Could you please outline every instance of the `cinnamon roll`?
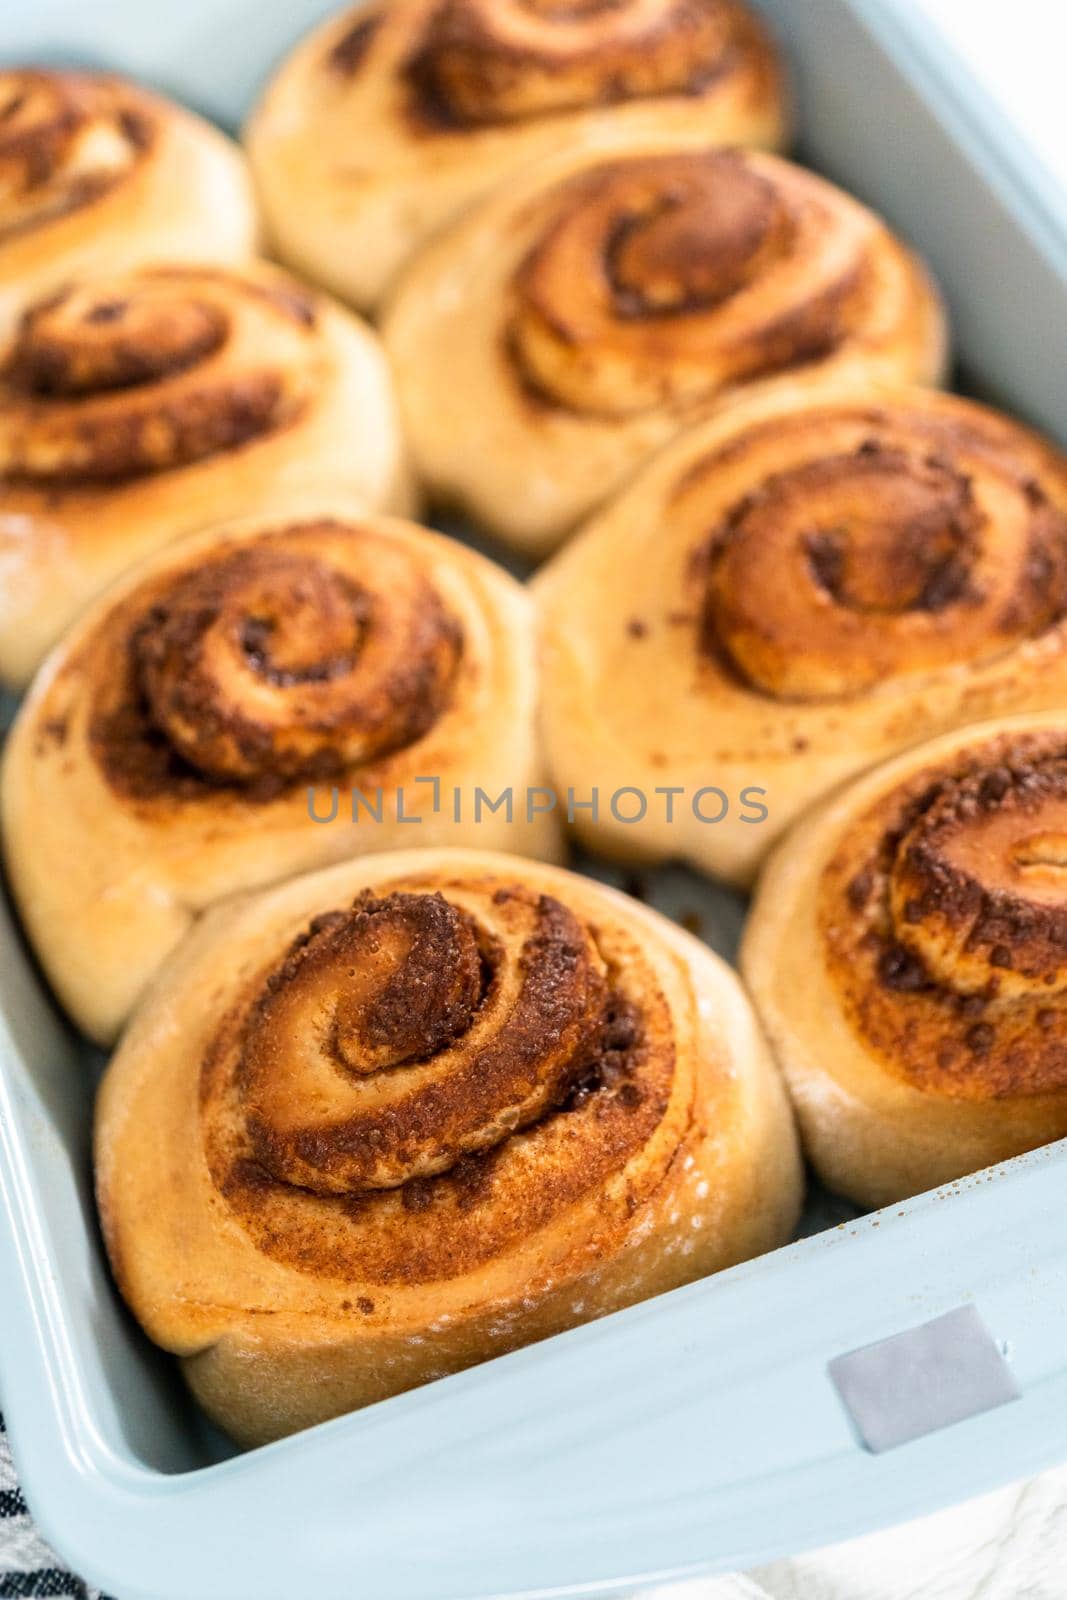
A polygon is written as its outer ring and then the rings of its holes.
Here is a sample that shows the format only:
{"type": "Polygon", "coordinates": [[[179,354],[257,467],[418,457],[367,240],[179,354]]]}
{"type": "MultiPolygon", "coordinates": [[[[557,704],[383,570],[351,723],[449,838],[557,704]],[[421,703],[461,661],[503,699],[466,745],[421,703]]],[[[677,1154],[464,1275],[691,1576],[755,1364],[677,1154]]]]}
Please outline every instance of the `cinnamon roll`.
{"type": "Polygon", "coordinates": [[[491,562],[442,536],[391,520],[319,507],[295,517],[245,521],[183,540],[130,575],[85,615],[36,681],[10,735],[2,778],[3,829],[8,873],[25,926],[62,1003],[85,1031],[103,1042],[114,1035],[154,970],[206,907],[225,896],[350,856],[411,844],[474,843],[552,857],[557,851],[557,825],[546,807],[534,730],[535,670],[532,614],[525,591],[491,562]]]}
{"type": "Polygon", "coordinates": [[[516,170],[614,128],[645,136],[686,129],[710,144],[781,145],[789,122],[782,66],[765,28],[741,0],[379,0],[334,17],[310,35],[283,65],[250,120],[246,141],[273,245],[280,257],[363,309],[374,308],[408,258],[435,232],[516,170]]]}
{"type": "Polygon", "coordinates": [[[216,129],[184,109],[115,75],[32,68],[0,68],[0,331],[7,327],[20,306],[75,279],[167,259],[239,263],[254,254],[258,232],[251,185],[240,151],[216,129]]]}
{"type": "Polygon", "coordinates": [[[96,1130],[97,1195],[117,1285],[151,1337],[180,1356],[194,1395],[241,1444],[257,1444],[444,1375],[674,1287],[786,1241],[797,1218],[801,1178],[788,1103],[737,979],[707,948],[650,910],[585,878],[485,851],[414,851],[339,866],[214,910],[181,948],[134,1019],[101,1085],[96,1130]]]}
{"type": "Polygon", "coordinates": [[[670,142],[628,140],[569,152],[488,200],[423,253],[404,281],[384,323],[417,468],[436,496],[462,505],[505,540],[535,555],[549,550],[667,441],[758,381],[789,372],[798,383],[846,376],[935,382],[943,372],[945,324],[935,289],[919,263],[873,214],[823,180],[774,156],[712,149],[690,134],[670,142]]]}
{"type": "Polygon", "coordinates": [[[63,289],[26,309],[0,359],[0,678],[21,684],[87,600],[122,570],[178,534],[236,515],[273,507],[290,494],[327,487],[371,509],[408,510],[411,494],[388,370],[376,338],[358,319],[274,269],[259,265],[239,271],[171,264],[93,279],[63,289]]]}
{"type": "Polygon", "coordinates": [[[748,983],[789,1082],[810,1157],[828,1186],[866,1205],[886,1204],[1067,1135],[1067,718],[1061,713],[989,721],[922,746],[870,774],[818,811],[788,839],[763,875],[741,957],[748,983]]]}
{"type": "Polygon", "coordinates": [[[865,384],[808,389],[781,379],[692,431],[669,449],[537,577],[542,614],[545,748],[558,787],[580,797],[574,825],[590,846],[618,856],[678,857],[734,883],[748,884],[775,839],[808,807],[840,782],[926,738],[986,717],[1067,705],[1067,459],[1020,424],[974,403],[930,391],[865,384]],[[636,802],[612,806],[610,796],[631,785],[650,798],[645,817],[635,818],[636,802]]]}

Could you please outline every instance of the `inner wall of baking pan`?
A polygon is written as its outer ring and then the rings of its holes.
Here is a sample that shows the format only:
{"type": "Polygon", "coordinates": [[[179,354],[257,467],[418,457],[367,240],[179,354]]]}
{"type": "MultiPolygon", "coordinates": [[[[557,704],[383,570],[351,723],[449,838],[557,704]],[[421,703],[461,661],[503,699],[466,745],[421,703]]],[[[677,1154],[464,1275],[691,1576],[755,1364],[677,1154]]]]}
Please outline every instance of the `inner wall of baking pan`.
{"type": "MultiPolygon", "coordinates": [[[[963,155],[931,110],[858,18],[866,0],[760,0],[793,63],[803,132],[797,155],[882,210],[932,261],[950,300],[963,376],[956,387],[1003,404],[1054,432],[1065,424],[1054,395],[1067,364],[1067,294],[1067,283],[980,169],[963,155]]],[[[176,1362],[151,1346],[124,1310],[109,1280],[92,1200],[89,1145],[92,1099],[104,1058],[73,1035],[59,1016],[4,900],[0,905],[0,1000],[14,1036],[18,1060],[12,1063],[62,1310],[86,1365],[98,1362],[103,1382],[87,1384],[105,1436],[121,1442],[129,1456],[156,1471],[173,1475],[209,1465],[236,1453],[232,1445],[207,1424],[184,1388],[176,1362]]],[[[256,9],[256,48],[232,63],[237,9],[221,5],[164,54],[153,24],[125,31],[119,56],[95,42],[105,31],[105,13],[57,0],[25,43],[6,21],[0,51],[119,66],[234,124],[268,64],[330,6],[327,0],[300,0],[291,7],[256,9]]],[[[574,866],[640,897],[680,923],[733,961],[746,909],[743,898],[679,866],[632,873],[580,856],[574,866]]],[[[814,1233],[857,1215],[856,1209],[811,1185],[800,1234],[814,1233]]],[[[499,558],[501,553],[468,529],[448,522],[444,530],[499,558]]],[[[15,703],[0,698],[0,726],[6,726],[15,703]]]]}
{"type": "Polygon", "coordinates": [[[925,255],[947,296],[955,339],[957,370],[952,387],[1013,412],[1067,445],[1067,415],[1063,403],[1063,374],[1067,369],[1067,195],[977,85],[932,24],[905,0],[754,0],[781,41],[792,67],[799,111],[796,156],[875,207],[925,255]]]}
{"type": "MultiPolygon", "coordinates": [[[[28,1159],[12,1179],[22,1201],[26,1185],[35,1233],[42,1237],[44,1261],[39,1260],[35,1237],[22,1238],[28,1256],[32,1254],[42,1294],[53,1303],[37,1320],[41,1338],[48,1339],[55,1307],[64,1325],[62,1343],[73,1353],[103,1436],[142,1464],[166,1473],[190,1471],[236,1452],[201,1416],[184,1387],[176,1362],[151,1345],[124,1309],[109,1278],[92,1195],[91,1150],[92,1103],[104,1057],[76,1035],[54,1005],[12,911],[5,884],[0,900],[0,1011],[12,1048],[4,1051],[2,1069],[15,1105],[18,1128],[28,1159]]],[[[54,1341],[46,1356],[53,1368],[59,1356],[54,1341]]]]}

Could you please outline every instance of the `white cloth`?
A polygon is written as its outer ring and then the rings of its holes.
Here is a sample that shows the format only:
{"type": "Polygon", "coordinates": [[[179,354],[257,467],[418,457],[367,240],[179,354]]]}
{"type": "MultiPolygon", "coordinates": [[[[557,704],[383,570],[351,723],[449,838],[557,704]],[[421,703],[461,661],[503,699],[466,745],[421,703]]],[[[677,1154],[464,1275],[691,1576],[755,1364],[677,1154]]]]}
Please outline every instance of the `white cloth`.
{"type": "Polygon", "coordinates": [[[1062,1600],[1067,1590],[1067,1469],[1061,1469],[901,1527],[765,1567],[747,1576],[694,1582],[644,1591],[639,1600],[1062,1600]]]}

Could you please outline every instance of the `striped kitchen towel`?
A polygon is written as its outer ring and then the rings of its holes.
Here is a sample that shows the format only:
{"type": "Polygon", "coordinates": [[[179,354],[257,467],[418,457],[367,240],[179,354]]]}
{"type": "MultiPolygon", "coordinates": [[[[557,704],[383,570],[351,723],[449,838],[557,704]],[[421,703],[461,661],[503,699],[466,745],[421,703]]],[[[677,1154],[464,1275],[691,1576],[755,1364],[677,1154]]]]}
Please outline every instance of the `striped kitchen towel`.
{"type": "Polygon", "coordinates": [[[29,1600],[33,1597],[61,1597],[65,1600],[106,1600],[100,1593],[69,1572],[40,1537],[29,1514],[14,1468],[1,1413],[0,1416],[0,1600],[29,1600]]]}

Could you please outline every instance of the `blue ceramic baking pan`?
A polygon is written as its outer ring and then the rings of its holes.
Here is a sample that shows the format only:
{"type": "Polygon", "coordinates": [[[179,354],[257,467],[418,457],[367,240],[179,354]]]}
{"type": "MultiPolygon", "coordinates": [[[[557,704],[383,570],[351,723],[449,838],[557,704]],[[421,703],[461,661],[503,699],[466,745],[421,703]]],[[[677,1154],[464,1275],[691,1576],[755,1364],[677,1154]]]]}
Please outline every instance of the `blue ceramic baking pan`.
{"type": "MultiPolygon", "coordinates": [[[[454,1600],[619,1593],[657,1580],[741,1568],[933,1509],[1067,1459],[1067,1241],[1063,1225],[1067,1151],[1055,1146],[889,1212],[842,1223],[754,1263],[243,1457],[200,1422],[170,1363],[143,1342],[110,1287],[90,1202],[88,1141],[93,1075],[48,1000],[9,920],[0,921],[0,1394],[29,1502],[46,1535],[78,1570],[122,1600],[282,1600],[312,1592],[377,1600],[454,1600]],[[975,1307],[1020,1391],[1018,1399],[878,1455],[867,1450],[827,1371],[834,1358],[963,1307],[975,1307]]],[[[807,158],[881,208],[931,257],[950,296],[967,383],[1063,436],[1067,340],[1067,201],[966,80],[938,38],[902,0],[767,0],[767,8],[796,64],[807,158]]],[[[0,55],[115,63],[233,124],[273,58],[328,7],[317,0],[9,0],[0,17],[0,55]]],[[[716,942],[728,946],[737,907],[715,900],[716,942]]],[[[687,894],[669,874],[657,894],[687,894]]]]}

